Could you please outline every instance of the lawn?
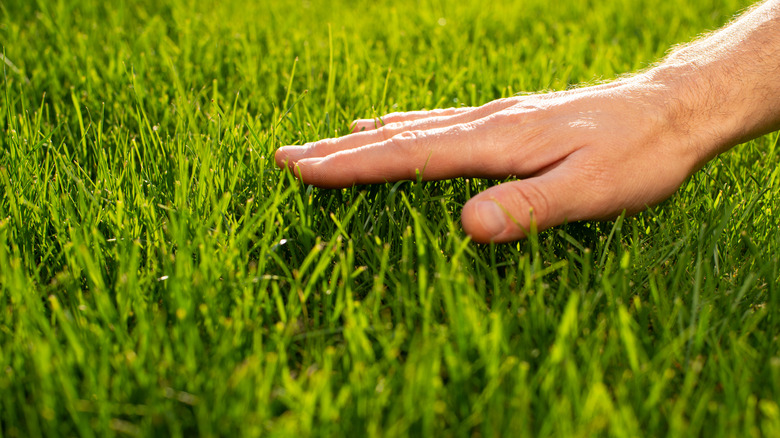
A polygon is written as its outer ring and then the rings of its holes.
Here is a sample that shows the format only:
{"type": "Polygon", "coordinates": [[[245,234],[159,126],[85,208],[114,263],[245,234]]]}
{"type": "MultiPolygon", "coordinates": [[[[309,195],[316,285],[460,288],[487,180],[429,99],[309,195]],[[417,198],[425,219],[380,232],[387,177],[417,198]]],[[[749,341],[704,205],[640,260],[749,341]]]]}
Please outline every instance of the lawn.
{"type": "Polygon", "coordinates": [[[672,47],[722,25],[751,2],[747,0],[500,2],[422,0],[417,2],[177,0],[3,0],[0,4],[0,191],[0,437],[87,436],[717,436],[780,435],[780,163],[777,132],[750,142],[718,157],[689,179],[670,200],[637,216],[559,226],[513,244],[481,245],[470,242],[459,226],[460,208],[470,196],[499,181],[406,182],[329,191],[303,185],[274,166],[273,153],[280,146],[345,134],[351,120],[396,111],[480,104],[520,92],[559,90],[610,79],[649,66],[672,47]]]}

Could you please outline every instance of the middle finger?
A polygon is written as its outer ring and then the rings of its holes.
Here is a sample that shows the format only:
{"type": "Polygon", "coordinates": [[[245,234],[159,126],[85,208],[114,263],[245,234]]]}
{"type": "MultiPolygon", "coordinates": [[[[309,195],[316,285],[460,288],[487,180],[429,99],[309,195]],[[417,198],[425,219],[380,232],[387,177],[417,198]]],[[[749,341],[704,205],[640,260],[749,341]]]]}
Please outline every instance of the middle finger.
{"type": "Polygon", "coordinates": [[[342,137],[322,140],[300,146],[286,146],[279,149],[275,156],[277,165],[282,168],[286,162],[288,167],[293,168],[299,159],[326,157],[332,154],[386,141],[404,132],[413,131],[424,131],[449,127],[476,121],[515,104],[511,99],[498,100],[469,111],[446,116],[438,116],[415,120],[391,123],[378,129],[350,134],[342,137]]]}

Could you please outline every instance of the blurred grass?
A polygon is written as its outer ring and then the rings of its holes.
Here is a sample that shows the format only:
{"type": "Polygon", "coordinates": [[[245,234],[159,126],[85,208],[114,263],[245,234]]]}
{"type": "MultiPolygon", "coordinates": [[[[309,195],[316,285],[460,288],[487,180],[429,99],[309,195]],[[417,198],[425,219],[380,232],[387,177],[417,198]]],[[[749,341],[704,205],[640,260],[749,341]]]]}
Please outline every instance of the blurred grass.
{"type": "Polygon", "coordinates": [[[748,3],[691,0],[682,4],[654,0],[603,2],[341,2],[134,1],[6,0],[0,6],[3,72],[0,102],[0,363],[0,436],[222,435],[519,436],[776,435],[780,432],[780,355],[778,351],[778,133],[751,142],[711,162],[666,203],[637,217],[563,226],[511,245],[481,246],[468,242],[458,224],[461,204],[493,182],[474,180],[397,184],[330,191],[301,186],[272,165],[276,147],[344,133],[351,119],[400,110],[479,104],[521,91],[557,90],[647,67],[670,47],[723,24],[748,3]]]}

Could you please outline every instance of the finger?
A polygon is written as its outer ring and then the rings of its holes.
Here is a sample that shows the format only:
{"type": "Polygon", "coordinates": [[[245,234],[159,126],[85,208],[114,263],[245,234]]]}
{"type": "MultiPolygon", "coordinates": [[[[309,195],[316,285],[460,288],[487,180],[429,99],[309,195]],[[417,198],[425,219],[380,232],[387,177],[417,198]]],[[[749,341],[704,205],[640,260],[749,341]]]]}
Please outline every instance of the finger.
{"type": "Polygon", "coordinates": [[[386,141],[403,132],[412,130],[423,131],[455,125],[466,122],[472,121],[480,115],[472,112],[465,112],[459,115],[435,117],[415,121],[392,123],[375,130],[356,133],[337,138],[326,139],[299,146],[284,146],[276,151],[275,160],[279,167],[284,167],[284,162],[292,169],[300,159],[324,157],[335,153],[386,141]]]}
{"type": "Polygon", "coordinates": [[[456,108],[437,109],[425,111],[415,111],[391,113],[381,117],[366,119],[358,119],[353,122],[351,132],[355,133],[377,129],[392,123],[402,123],[429,118],[434,117],[444,117],[467,113],[477,107],[460,107],[456,108]]]}
{"type": "MultiPolygon", "coordinates": [[[[415,179],[418,172],[427,180],[441,179],[465,174],[472,170],[463,164],[471,162],[463,155],[471,155],[469,150],[471,145],[480,139],[474,134],[475,127],[472,123],[452,127],[423,131],[406,131],[383,142],[331,154],[325,157],[303,159],[297,162],[295,168],[296,175],[305,183],[326,188],[348,187],[357,184],[369,184],[411,179],[415,179]]],[[[478,155],[483,156],[488,155],[484,152],[478,155]]]]}
{"type": "Polygon", "coordinates": [[[429,114],[441,113],[441,115],[390,123],[378,129],[356,133],[338,138],[323,140],[300,146],[285,146],[277,150],[275,157],[276,162],[279,167],[284,167],[285,162],[292,169],[299,159],[324,157],[335,153],[386,141],[401,133],[409,131],[423,131],[453,126],[459,124],[472,122],[488,116],[515,104],[512,99],[501,99],[476,108],[460,111],[447,115],[447,110],[437,110],[423,112],[429,114]]]}
{"type": "Polygon", "coordinates": [[[516,127],[506,123],[496,123],[491,116],[469,123],[424,131],[405,131],[386,141],[335,153],[324,157],[302,159],[297,162],[294,168],[297,176],[305,183],[326,188],[348,187],[357,184],[381,183],[402,180],[415,180],[419,174],[423,180],[437,180],[463,176],[497,178],[513,175],[521,176],[534,174],[545,167],[560,160],[562,148],[542,147],[534,142],[521,148],[516,147],[513,141],[517,136],[516,127]],[[513,159],[506,158],[509,153],[513,159]]]}
{"type": "Polygon", "coordinates": [[[465,204],[462,214],[462,223],[464,230],[474,241],[482,243],[514,241],[526,237],[532,228],[541,230],[570,221],[580,220],[590,217],[593,206],[590,194],[582,191],[587,184],[571,166],[558,166],[542,175],[519,181],[504,183],[490,188],[475,196],[465,204]]]}
{"type": "Polygon", "coordinates": [[[360,119],[354,121],[352,132],[360,132],[368,130],[378,129],[389,124],[404,123],[436,117],[448,117],[467,113],[477,110],[485,110],[486,114],[492,113],[509,107],[516,104],[524,98],[520,97],[511,97],[494,100],[478,107],[466,107],[439,109],[420,111],[400,112],[388,114],[380,118],[360,119]]]}

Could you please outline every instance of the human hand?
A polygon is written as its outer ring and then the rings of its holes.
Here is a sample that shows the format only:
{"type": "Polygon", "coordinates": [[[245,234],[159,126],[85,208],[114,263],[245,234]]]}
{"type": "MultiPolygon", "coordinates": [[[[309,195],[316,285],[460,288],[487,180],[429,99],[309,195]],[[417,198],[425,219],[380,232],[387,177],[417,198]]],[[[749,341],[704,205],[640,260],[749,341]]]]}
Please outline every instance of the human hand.
{"type": "Polygon", "coordinates": [[[496,185],[478,194],[465,204],[462,214],[463,229],[477,242],[507,242],[527,236],[533,220],[539,230],[570,221],[613,218],[623,211],[633,214],[670,196],[705,159],[688,136],[681,135],[675,127],[685,125],[681,120],[669,121],[666,94],[640,76],[608,85],[556,93],[515,97],[497,100],[480,107],[389,114],[380,120],[357,120],[352,134],[339,138],[322,140],[301,146],[286,146],[277,151],[275,159],[280,167],[288,166],[305,183],[327,188],[415,179],[418,171],[423,180],[437,180],[459,177],[475,177],[501,179],[512,176],[523,179],[496,185]]]}
{"type": "Polygon", "coordinates": [[[332,188],[416,178],[418,171],[425,181],[458,177],[523,178],[486,189],[467,202],[462,213],[463,229],[477,242],[506,242],[526,237],[533,222],[539,230],[569,221],[612,218],[625,211],[631,215],[667,198],[680,186],[683,180],[715,155],[736,144],[780,128],[780,81],[776,80],[780,62],[780,0],[766,0],[719,31],[671,53],[661,64],[645,73],[604,85],[563,92],[500,99],[479,107],[389,114],[380,120],[357,120],[352,135],[295,146],[285,146],[276,151],[276,164],[291,169],[305,183],[332,188]]]}
{"type": "Polygon", "coordinates": [[[539,230],[570,221],[614,218],[622,212],[636,213],[669,197],[706,158],[687,135],[681,135],[676,127],[686,125],[682,120],[669,121],[666,91],[639,76],[616,83],[564,92],[506,98],[478,107],[388,114],[380,120],[357,120],[352,135],[319,141],[300,146],[284,146],[275,153],[276,165],[290,167],[304,183],[327,188],[415,179],[417,171],[424,180],[437,180],[459,177],[503,178],[514,176],[523,179],[496,185],[478,194],[465,204],[462,214],[463,229],[477,242],[507,242],[527,236],[533,220],[539,230]]]}

